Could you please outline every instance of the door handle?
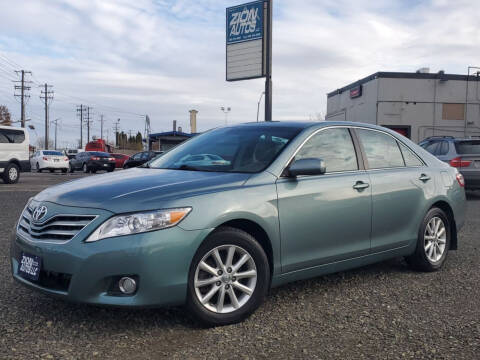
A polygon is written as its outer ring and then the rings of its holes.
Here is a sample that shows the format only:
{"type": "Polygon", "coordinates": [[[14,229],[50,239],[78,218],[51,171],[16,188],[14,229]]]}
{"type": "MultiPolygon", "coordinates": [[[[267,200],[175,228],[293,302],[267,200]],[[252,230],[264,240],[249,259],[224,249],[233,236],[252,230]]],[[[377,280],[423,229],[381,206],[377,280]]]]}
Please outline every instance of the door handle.
{"type": "Polygon", "coordinates": [[[421,182],[426,182],[432,178],[426,174],[421,174],[421,177],[420,175],[419,180],[423,181],[421,182]]]}
{"type": "Polygon", "coordinates": [[[359,190],[359,191],[369,187],[369,184],[362,181],[357,181],[353,187],[354,189],[359,190]]]}

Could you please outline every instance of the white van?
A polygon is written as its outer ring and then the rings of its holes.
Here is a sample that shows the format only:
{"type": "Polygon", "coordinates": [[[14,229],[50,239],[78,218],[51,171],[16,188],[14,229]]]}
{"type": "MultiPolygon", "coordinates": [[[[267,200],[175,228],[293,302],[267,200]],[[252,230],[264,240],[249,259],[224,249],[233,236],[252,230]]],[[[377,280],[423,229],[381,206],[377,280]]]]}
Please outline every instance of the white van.
{"type": "Polygon", "coordinates": [[[8,126],[0,126],[0,176],[6,184],[16,183],[19,179],[21,171],[30,171],[29,150],[29,135],[26,129],[8,126]]]}

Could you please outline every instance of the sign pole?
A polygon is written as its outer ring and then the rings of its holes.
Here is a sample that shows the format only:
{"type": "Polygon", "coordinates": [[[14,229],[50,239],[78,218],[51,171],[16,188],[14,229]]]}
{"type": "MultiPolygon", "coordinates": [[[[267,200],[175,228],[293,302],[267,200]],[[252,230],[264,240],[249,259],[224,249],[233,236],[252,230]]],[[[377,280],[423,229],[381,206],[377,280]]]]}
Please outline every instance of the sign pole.
{"type": "Polygon", "coordinates": [[[266,77],[265,84],[265,121],[272,121],[272,6],[273,0],[266,0],[264,3],[264,17],[266,13],[265,38],[264,36],[266,55],[266,64],[265,62],[266,69],[265,73],[266,77]]]}

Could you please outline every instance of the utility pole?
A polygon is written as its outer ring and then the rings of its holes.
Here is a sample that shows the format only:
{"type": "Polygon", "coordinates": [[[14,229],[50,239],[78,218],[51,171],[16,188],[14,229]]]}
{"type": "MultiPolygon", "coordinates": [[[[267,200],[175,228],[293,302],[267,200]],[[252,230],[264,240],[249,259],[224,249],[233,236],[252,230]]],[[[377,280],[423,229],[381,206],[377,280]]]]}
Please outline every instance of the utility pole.
{"type": "Polygon", "coordinates": [[[83,148],[83,115],[85,110],[85,106],[82,104],[78,106],[77,107],[76,112],[77,110],[77,115],[79,115],[80,119],[80,148],[83,148]]]}
{"type": "Polygon", "coordinates": [[[49,142],[49,129],[48,112],[49,100],[53,100],[53,91],[48,89],[52,87],[53,86],[46,83],[40,87],[44,87],[44,90],[41,91],[40,99],[44,100],[45,120],[45,150],[48,150],[49,146],[48,144],[49,142]]]}
{"type": "Polygon", "coordinates": [[[90,109],[92,109],[91,107],[87,106],[86,110],[87,110],[86,120],[87,128],[87,144],[90,140],[90,121],[91,123],[90,116],[90,109]]]}
{"type": "Polygon", "coordinates": [[[58,120],[60,120],[60,118],[58,118],[54,120],[51,122],[55,124],[55,150],[57,150],[57,132],[58,120]]]}
{"type": "Polygon", "coordinates": [[[31,76],[32,72],[30,71],[20,70],[18,71],[14,71],[18,74],[21,73],[21,80],[19,81],[14,81],[20,83],[20,85],[15,85],[14,88],[16,90],[20,90],[20,95],[16,94],[13,96],[18,97],[20,97],[21,101],[21,127],[24,128],[25,126],[25,98],[29,98],[30,96],[25,94],[25,92],[31,89],[31,87],[26,85],[27,84],[31,83],[31,81],[25,81],[25,74],[30,74],[31,76]]]}
{"type": "Polygon", "coordinates": [[[103,139],[103,129],[104,119],[104,115],[102,114],[100,115],[101,119],[100,118],[101,126],[101,134],[100,138],[103,139]]]}
{"type": "Polygon", "coordinates": [[[115,123],[114,122],[115,138],[115,147],[118,147],[118,135],[119,135],[118,131],[120,119],[119,117],[115,123]]]}

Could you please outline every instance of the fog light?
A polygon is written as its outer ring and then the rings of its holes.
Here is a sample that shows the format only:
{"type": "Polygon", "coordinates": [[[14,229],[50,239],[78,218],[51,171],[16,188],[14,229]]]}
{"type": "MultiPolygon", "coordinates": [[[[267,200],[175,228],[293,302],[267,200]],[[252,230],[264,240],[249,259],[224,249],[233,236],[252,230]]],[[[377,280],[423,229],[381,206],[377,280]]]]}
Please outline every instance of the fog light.
{"type": "Polygon", "coordinates": [[[123,277],[119,280],[118,284],[120,291],[125,294],[133,294],[136,290],[137,285],[135,280],[133,278],[127,277],[123,277]]]}

